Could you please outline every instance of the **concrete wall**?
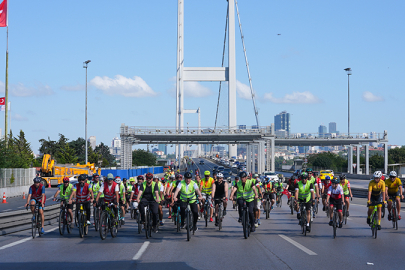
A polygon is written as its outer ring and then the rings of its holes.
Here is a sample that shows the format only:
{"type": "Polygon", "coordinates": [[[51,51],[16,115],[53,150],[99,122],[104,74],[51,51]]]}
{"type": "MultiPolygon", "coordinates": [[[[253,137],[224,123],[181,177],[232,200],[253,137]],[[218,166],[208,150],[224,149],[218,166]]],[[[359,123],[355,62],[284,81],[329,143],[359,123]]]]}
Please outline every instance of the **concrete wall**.
{"type": "Polygon", "coordinates": [[[28,191],[30,186],[17,186],[19,187],[14,187],[0,188],[1,199],[2,201],[4,191],[6,196],[8,198],[18,196],[22,196],[23,192],[25,192],[27,196],[28,191]]]}

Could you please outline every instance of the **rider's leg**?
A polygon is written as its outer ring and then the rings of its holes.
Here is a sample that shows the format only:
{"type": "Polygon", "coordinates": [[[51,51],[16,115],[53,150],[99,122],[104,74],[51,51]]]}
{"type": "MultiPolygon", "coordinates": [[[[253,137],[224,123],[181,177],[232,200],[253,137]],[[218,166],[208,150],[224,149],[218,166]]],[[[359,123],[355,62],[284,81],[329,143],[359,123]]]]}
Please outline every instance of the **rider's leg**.
{"type": "Polygon", "coordinates": [[[36,201],[33,199],[31,199],[30,204],[30,208],[33,215],[35,212],[35,207],[36,201]]]}
{"type": "Polygon", "coordinates": [[[397,214],[399,217],[400,213],[401,207],[400,197],[398,196],[396,197],[397,207],[397,214]]]}
{"type": "Polygon", "coordinates": [[[193,216],[193,225],[194,229],[196,229],[196,225],[198,220],[198,208],[196,203],[192,204],[190,204],[190,208],[192,212],[193,216]]]}
{"type": "Polygon", "coordinates": [[[378,215],[378,225],[380,225],[381,219],[381,205],[379,205],[377,209],[378,215]]]}
{"type": "Polygon", "coordinates": [[[39,212],[41,216],[41,221],[42,225],[41,223],[43,229],[44,227],[44,222],[45,224],[44,219],[44,212],[42,208],[38,210],[40,211],[39,212]]]}
{"type": "Polygon", "coordinates": [[[346,210],[349,211],[350,204],[350,200],[348,195],[347,197],[345,197],[346,210]]]}
{"type": "Polygon", "coordinates": [[[391,211],[392,205],[392,201],[389,200],[387,203],[388,207],[387,206],[388,210],[388,213],[392,212],[391,211]]]}
{"type": "Polygon", "coordinates": [[[159,220],[162,221],[163,219],[163,208],[161,204],[160,203],[158,207],[159,213],[159,220]]]}

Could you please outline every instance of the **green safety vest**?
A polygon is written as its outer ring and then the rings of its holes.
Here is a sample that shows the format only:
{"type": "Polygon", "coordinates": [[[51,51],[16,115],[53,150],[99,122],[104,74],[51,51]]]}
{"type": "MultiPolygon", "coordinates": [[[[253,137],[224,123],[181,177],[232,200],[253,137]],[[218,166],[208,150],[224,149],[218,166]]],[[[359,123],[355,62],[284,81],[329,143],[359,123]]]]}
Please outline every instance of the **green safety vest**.
{"type": "Polygon", "coordinates": [[[309,202],[311,199],[311,193],[310,188],[311,184],[308,180],[307,182],[304,190],[304,186],[302,182],[300,182],[302,181],[298,182],[299,195],[298,196],[300,200],[305,200],[305,202],[309,202]]]}
{"type": "Polygon", "coordinates": [[[348,182],[348,180],[346,180],[344,185],[342,185],[344,193],[344,195],[349,195],[348,182]]]}
{"type": "MultiPolygon", "coordinates": [[[[96,197],[101,187],[100,182],[96,182],[98,183],[93,183],[92,189],[93,191],[93,195],[94,193],[96,197]]],[[[104,194],[103,192],[100,196],[100,198],[104,198],[104,194]]]]}
{"type": "Polygon", "coordinates": [[[252,187],[253,185],[253,181],[251,180],[247,180],[245,184],[245,187],[243,188],[241,179],[240,182],[239,180],[236,186],[237,190],[237,191],[236,195],[237,199],[243,198],[246,199],[247,202],[250,202],[254,200],[254,192],[252,187]]]}
{"type": "MultiPolygon", "coordinates": [[[[152,181],[152,190],[153,196],[156,202],[155,186],[156,183],[152,181]]],[[[140,199],[142,199],[142,197],[146,188],[147,183],[145,180],[143,183],[143,191],[140,199]]]]}
{"type": "Polygon", "coordinates": [[[187,185],[184,179],[180,183],[181,187],[180,192],[180,201],[181,199],[184,203],[187,199],[191,199],[190,203],[194,203],[196,200],[196,196],[194,186],[194,184],[197,184],[193,181],[191,181],[190,184],[187,185]],[[187,188],[188,186],[188,190],[187,192],[187,188]]]}
{"type": "Polygon", "coordinates": [[[125,187],[123,183],[120,183],[120,188],[119,192],[120,196],[124,201],[125,199],[125,187]]]}
{"type": "Polygon", "coordinates": [[[63,199],[67,200],[69,199],[71,194],[72,194],[73,189],[73,185],[71,184],[67,185],[69,186],[67,188],[66,186],[65,193],[63,193],[64,186],[63,183],[60,187],[60,198],[63,199]]]}
{"type": "Polygon", "coordinates": [[[132,192],[133,185],[129,183],[128,185],[127,183],[127,192],[130,192],[128,193],[132,192]]]}

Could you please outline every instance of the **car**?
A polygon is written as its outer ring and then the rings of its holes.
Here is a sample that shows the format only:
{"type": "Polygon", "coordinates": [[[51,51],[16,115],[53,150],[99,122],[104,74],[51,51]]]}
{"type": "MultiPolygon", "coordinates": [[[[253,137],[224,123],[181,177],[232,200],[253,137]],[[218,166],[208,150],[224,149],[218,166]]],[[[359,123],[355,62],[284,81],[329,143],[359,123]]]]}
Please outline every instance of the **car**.
{"type": "Polygon", "coordinates": [[[200,165],[204,165],[204,161],[202,160],[200,160],[199,163],[200,165]]]}
{"type": "Polygon", "coordinates": [[[232,175],[232,172],[230,168],[225,168],[223,172],[224,173],[230,173],[228,174],[232,175]]]}
{"type": "Polygon", "coordinates": [[[333,180],[334,174],[332,170],[322,170],[321,169],[319,178],[322,180],[324,180],[326,176],[329,176],[331,180],[332,178],[333,180]]]}
{"type": "Polygon", "coordinates": [[[237,164],[233,164],[232,167],[233,168],[237,169],[238,167],[238,165],[237,164]]]}
{"type": "Polygon", "coordinates": [[[213,172],[217,172],[218,168],[218,166],[213,166],[213,172]]]}
{"type": "Polygon", "coordinates": [[[230,184],[231,180],[231,177],[229,173],[230,172],[223,172],[224,178],[224,180],[228,181],[230,184]]]}
{"type": "Polygon", "coordinates": [[[266,171],[261,175],[265,177],[270,176],[271,180],[278,181],[279,181],[279,178],[277,173],[273,172],[266,171]]]}
{"type": "Polygon", "coordinates": [[[218,166],[217,171],[219,172],[223,172],[225,168],[222,166],[218,166]]]}

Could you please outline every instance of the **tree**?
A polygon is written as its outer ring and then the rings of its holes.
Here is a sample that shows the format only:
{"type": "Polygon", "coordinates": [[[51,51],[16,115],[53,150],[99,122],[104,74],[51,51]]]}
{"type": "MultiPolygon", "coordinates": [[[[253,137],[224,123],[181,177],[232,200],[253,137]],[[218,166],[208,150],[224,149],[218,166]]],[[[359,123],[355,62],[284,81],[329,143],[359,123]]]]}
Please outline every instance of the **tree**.
{"type": "Polygon", "coordinates": [[[32,164],[34,160],[34,156],[30,147],[30,145],[26,140],[24,132],[21,130],[18,137],[14,137],[11,131],[8,137],[8,145],[5,140],[0,140],[0,167],[5,168],[29,168],[32,164]]]}
{"type": "Polygon", "coordinates": [[[110,150],[108,146],[101,142],[95,149],[94,151],[100,155],[102,160],[103,160],[102,164],[105,164],[101,166],[103,167],[112,166],[115,166],[115,158],[114,156],[110,154],[110,150]]]}
{"type": "Polygon", "coordinates": [[[77,157],[73,148],[70,147],[68,143],[65,144],[65,145],[60,151],[57,155],[58,157],[58,162],[62,164],[72,163],[73,164],[77,163],[78,158],[77,157]]]}
{"type": "Polygon", "coordinates": [[[379,155],[375,155],[371,157],[370,156],[369,162],[370,166],[374,169],[373,170],[384,168],[384,157],[379,155]]]}
{"type": "Polygon", "coordinates": [[[152,166],[156,165],[156,160],[157,160],[156,156],[151,153],[146,151],[142,149],[137,149],[139,150],[134,150],[132,153],[132,161],[133,165],[138,166],[152,166]]]}
{"type": "Polygon", "coordinates": [[[69,142],[69,147],[73,148],[75,152],[76,157],[78,158],[78,162],[82,164],[84,164],[85,160],[85,140],[82,138],[80,137],[76,140],[72,140],[74,141],[69,142]]]}

